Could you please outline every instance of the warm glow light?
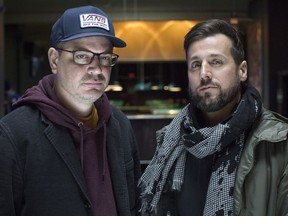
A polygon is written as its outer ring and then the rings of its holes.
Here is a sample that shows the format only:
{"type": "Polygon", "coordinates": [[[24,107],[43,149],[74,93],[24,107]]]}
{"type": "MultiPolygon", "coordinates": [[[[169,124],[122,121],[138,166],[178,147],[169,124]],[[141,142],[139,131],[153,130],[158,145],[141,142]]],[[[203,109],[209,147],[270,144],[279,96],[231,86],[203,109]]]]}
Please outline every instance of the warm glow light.
{"type": "Polygon", "coordinates": [[[153,85],[149,88],[152,90],[161,90],[159,86],[157,85],[153,85]]]}
{"type": "Polygon", "coordinates": [[[127,47],[123,48],[115,48],[115,52],[120,55],[119,61],[174,61],[185,60],[185,55],[183,45],[185,34],[198,22],[194,21],[122,21],[115,21],[114,25],[116,33],[116,36],[121,38],[127,43],[127,47]]]}
{"type": "Polygon", "coordinates": [[[239,21],[237,18],[231,18],[230,21],[231,24],[236,25],[240,22],[239,21]]]}
{"type": "Polygon", "coordinates": [[[175,115],[179,113],[179,110],[169,110],[168,113],[170,115],[175,115]]]}
{"type": "Polygon", "coordinates": [[[108,85],[106,89],[104,90],[107,91],[122,91],[123,89],[123,87],[119,85],[108,85]]]}
{"type": "Polygon", "coordinates": [[[171,85],[167,85],[162,88],[166,91],[175,92],[179,92],[183,89],[179,86],[171,85]]]}
{"type": "Polygon", "coordinates": [[[181,87],[178,87],[174,86],[176,87],[171,87],[170,86],[169,91],[174,92],[180,92],[181,91],[181,87]]]}

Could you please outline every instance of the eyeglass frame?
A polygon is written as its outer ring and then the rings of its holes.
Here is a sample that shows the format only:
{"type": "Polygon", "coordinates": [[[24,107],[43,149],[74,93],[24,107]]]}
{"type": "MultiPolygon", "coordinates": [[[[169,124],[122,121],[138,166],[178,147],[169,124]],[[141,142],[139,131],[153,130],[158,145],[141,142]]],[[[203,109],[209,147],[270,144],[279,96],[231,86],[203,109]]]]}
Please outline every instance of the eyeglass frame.
{"type": "Polygon", "coordinates": [[[73,60],[75,64],[80,65],[88,65],[92,63],[96,55],[97,57],[99,62],[101,66],[106,67],[111,67],[115,66],[119,57],[119,55],[115,53],[95,53],[89,50],[68,50],[58,47],[53,47],[57,50],[68,52],[73,54],[73,60]],[[91,53],[94,55],[91,58],[89,63],[83,64],[79,63],[76,61],[75,60],[75,53],[80,51],[81,52],[86,52],[91,53]],[[111,65],[105,65],[101,64],[100,56],[103,54],[111,54],[112,57],[113,55],[117,57],[115,63],[111,65]]]}

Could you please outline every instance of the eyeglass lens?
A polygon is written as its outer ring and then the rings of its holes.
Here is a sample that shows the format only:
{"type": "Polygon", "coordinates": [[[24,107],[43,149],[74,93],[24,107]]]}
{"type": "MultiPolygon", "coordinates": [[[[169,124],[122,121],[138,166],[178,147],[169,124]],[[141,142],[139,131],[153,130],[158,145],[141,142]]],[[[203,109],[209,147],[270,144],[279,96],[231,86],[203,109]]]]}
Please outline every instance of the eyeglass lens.
{"type": "Polygon", "coordinates": [[[91,52],[85,51],[75,51],[74,54],[74,59],[75,63],[80,64],[90,64],[93,60],[95,55],[98,57],[99,61],[99,63],[103,66],[113,66],[116,64],[118,56],[115,54],[109,54],[111,53],[104,54],[106,53],[99,54],[95,54],[91,52]]]}

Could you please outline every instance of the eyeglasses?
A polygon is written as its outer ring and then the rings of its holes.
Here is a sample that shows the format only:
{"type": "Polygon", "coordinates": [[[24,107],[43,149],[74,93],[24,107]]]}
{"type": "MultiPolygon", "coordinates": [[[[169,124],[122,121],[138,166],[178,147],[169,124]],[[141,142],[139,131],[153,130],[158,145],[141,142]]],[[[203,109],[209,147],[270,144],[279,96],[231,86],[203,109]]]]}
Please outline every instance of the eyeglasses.
{"type": "Polygon", "coordinates": [[[96,55],[98,58],[99,62],[101,66],[110,67],[114,66],[117,62],[119,55],[118,55],[114,53],[96,53],[89,51],[75,50],[73,51],[67,50],[60,48],[56,48],[54,49],[72,53],[73,53],[73,59],[74,63],[81,65],[86,65],[91,64],[95,57],[96,55]]]}

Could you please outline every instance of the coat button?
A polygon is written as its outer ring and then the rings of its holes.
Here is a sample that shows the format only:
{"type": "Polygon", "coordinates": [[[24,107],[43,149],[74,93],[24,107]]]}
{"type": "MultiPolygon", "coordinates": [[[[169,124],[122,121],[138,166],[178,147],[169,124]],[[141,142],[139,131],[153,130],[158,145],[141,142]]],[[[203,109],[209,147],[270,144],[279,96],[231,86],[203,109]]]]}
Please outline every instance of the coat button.
{"type": "Polygon", "coordinates": [[[84,208],[90,209],[91,208],[91,204],[87,201],[84,206],[86,207],[84,208]]]}

